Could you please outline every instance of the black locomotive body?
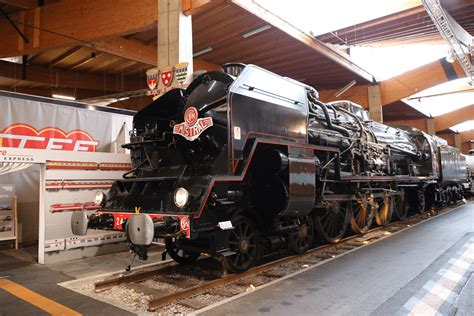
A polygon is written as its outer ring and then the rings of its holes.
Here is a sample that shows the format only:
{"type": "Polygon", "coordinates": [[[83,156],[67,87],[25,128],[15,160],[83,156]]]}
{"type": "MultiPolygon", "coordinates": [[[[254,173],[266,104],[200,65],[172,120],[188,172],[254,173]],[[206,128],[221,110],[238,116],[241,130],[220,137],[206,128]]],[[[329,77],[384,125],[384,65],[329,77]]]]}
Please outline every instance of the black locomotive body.
{"type": "Polygon", "coordinates": [[[130,149],[133,169],[124,175],[124,179],[115,182],[101,204],[101,209],[89,217],[79,213],[73,215],[72,227],[75,234],[84,234],[88,228],[125,230],[129,238],[129,248],[146,260],[146,248],[157,238],[165,238],[167,251],[177,262],[190,263],[204,253],[221,258],[231,271],[242,271],[249,268],[261,257],[282,249],[303,252],[310,248],[317,235],[327,242],[337,242],[349,228],[356,232],[366,232],[375,220],[379,225],[387,225],[392,217],[405,218],[410,205],[420,212],[424,212],[435,202],[447,202],[462,199],[462,184],[467,178],[466,164],[458,150],[448,146],[439,139],[412,128],[396,128],[370,121],[361,106],[348,101],[321,103],[315,89],[296,81],[282,77],[253,65],[228,67],[239,72],[208,72],[195,79],[186,90],[174,89],[135,114],[131,142],[123,147],[130,149]]]}

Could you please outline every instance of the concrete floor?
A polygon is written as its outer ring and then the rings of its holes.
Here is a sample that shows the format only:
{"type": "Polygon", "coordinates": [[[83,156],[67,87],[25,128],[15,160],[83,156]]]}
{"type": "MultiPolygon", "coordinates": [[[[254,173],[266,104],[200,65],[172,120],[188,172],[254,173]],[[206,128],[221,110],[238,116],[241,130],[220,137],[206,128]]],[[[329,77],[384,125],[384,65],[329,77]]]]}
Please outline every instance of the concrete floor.
{"type": "MultiPolygon", "coordinates": [[[[69,290],[56,284],[75,279],[123,270],[130,260],[130,253],[124,252],[54,264],[45,266],[36,263],[37,247],[31,247],[18,250],[6,250],[0,251],[0,316],[17,315],[50,315],[34,304],[41,304],[41,298],[36,297],[31,293],[26,293],[26,299],[21,299],[2,288],[2,279],[12,281],[14,285],[26,288],[44,297],[84,315],[133,315],[126,311],[69,290]]],[[[136,260],[135,267],[153,262],[161,262],[161,252],[158,248],[149,253],[149,261],[143,262],[136,260]]]]}
{"type": "Polygon", "coordinates": [[[471,202],[449,213],[426,222],[394,236],[347,254],[332,261],[282,281],[263,288],[253,293],[223,304],[201,314],[208,315],[372,315],[405,315],[413,311],[415,315],[441,315],[474,315],[472,297],[474,282],[472,278],[474,255],[474,203],[471,202]],[[446,272],[454,269],[455,282],[443,279],[446,272]],[[465,269],[458,268],[454,264],[469,246],[470,251],[459,262],[465,269]],[[444,286],[435,285],[441,282],[444,286]]]}
{"type": "MultiPolygon", "coordinates": [[[[472,277],[474,240],[474,202],[421,224],[411,229],[343,256],[332,261],[218,306],[202,313],[208,315],[345,315],[402,315],[414,310],[423,315],[433,311],[433,305],[444,315],[474,315],[473,296],[474,281],[472,277]],[[443,284],[450,288],[450,292],[441,291],[438,285],[448,273],[461,276],[454,282],[443,284]],[[443,300],[430,292],[436,291],[443,300]]],[[[2,278],[29,289],[42,296],[84,315],[129,315],[129,312],[65,289],[56,283],[121,270],[128,264],[129,256],[126,252],[44,266],[35,263],[35,248],[0,251],[0,315],[42,315],[47,313],[33,304],[36,298],[21,299],[2,288],[2,278]]],[[[147,263],[160,261],[160,251],[155,250],[147,263]]]]}

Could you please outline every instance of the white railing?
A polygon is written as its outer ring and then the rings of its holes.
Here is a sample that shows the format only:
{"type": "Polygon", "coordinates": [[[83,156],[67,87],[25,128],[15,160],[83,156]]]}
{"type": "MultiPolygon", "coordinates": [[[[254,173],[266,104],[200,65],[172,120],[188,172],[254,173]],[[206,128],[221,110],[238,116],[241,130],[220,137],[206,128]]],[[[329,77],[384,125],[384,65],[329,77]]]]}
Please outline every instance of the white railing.
{"type": "Polygon", "coordinates": [[[459,62],[467,76],[470,78],[471,84],[473,83],[474,73],[474,68],[471,61],[471,57],[473,53],[472,38],[470,43],[467,45],[458,38],[451,22],[451,20],[456,23],[442,7],[439,0],[422,0],[424,7],[433,21],[439,32],[448,45],[453,55],[459,62]]]}

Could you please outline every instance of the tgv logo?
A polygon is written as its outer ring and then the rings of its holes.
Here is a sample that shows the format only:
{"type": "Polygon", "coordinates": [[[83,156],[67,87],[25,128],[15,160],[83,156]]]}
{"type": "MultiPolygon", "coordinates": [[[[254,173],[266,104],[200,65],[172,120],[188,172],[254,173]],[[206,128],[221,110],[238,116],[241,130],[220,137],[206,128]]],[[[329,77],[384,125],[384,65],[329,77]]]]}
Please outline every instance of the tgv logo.
{"type": "Polygon", "coordinates": [[[1,133],[0,131],[0,147],[28,148],[33,149],[63,150],[70,151],[82,151],[95,152],[99,141],[93,139],[89,133],[81,130],[74,130],[67,133],[56,127],[49,127],[38,130],[31,126],[26,124],[15,124],[5,128],[1,133]]]}

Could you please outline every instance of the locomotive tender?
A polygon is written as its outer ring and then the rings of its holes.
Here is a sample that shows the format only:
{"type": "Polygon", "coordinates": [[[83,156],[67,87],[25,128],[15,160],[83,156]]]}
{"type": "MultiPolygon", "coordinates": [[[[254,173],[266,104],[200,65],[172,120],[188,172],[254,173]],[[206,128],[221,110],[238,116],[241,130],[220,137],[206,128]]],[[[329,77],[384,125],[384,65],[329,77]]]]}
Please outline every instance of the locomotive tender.
{"type": "Polygon", "coordinates": [[[84,235],[89,228],[127,231],[130,249],[142,259],[147,259],[147,247],[157,238],[165,238],[166,252],[179,263],[191,263],[204,253],[220,258],[231,272],[248,270],[262,256],[284,249],[300,253],[309,249],[318,235],[323,241],[334,243],[341,239],[349,228],[358,233],[366,232],[374,221],[379,225],[387,225],[393,216],[401,219],[406,216],[410,204],[417,212],[424,212],[436,202],[448,203],[463,198],[463,184],[467,178],[465,159],[457,149],[447,146],[445,141],[412,128],[387,126],[370,120],[362,107],[349,101],[321,102],[315,89],[302,83],[275,74],[253,65],[227,64],[222,72],[207,72],[196,78],[187,89],[173,89],[135,114],[130,143],[123,146],[130,149],[133,169],[125,174],[123,179],[115,182],[106,196],[98,191],[96,202],[102,207],[90,217],[81,212],[73,213],[72,228],[75,234],[84,235]]]}

